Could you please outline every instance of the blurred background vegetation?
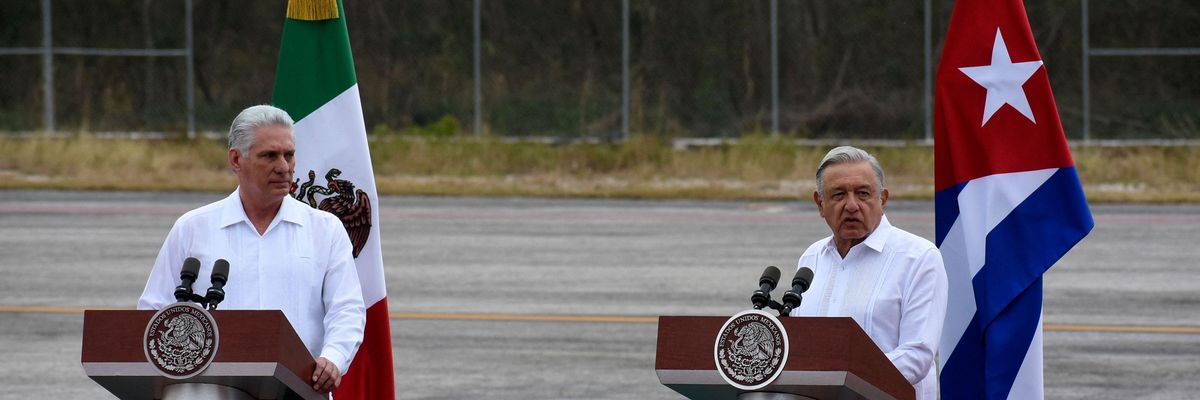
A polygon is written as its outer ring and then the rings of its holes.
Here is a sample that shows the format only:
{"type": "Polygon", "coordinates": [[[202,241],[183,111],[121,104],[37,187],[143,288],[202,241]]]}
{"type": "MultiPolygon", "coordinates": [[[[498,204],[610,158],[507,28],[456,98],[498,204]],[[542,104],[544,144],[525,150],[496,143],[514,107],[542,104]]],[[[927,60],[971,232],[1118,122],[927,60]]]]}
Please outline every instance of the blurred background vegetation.
{"type": "MultiPolygon", "coordinates": [[[[924,139],[923,0],[779,0],[781,137],[770,137],[770,57],[768,0],[631,0],[631,139],[613,142],[620,130],[621,72],[621,2],[616,0],[482,0],[484,136],[473,137],[472,0],[408,0],[404,1],[351,1],[345,7],[380,194],[805,199],[812,189],[811,171],[832,142],[852,141],[877,154],[889,172],[888,185],[897,198],[929,199],[932,195],[933,152],[924,139]],[[682,146],[678,138],[739,138],[696,147],[682,146]],[[890,139],[889,146],[873,147],[868,139],[890,139]]],[[[236,184],[226,165],[220,140],[181,140],[186,130],[185,59],[56,55],[54,80],[59,137],[3,135],[42,129],[42,66],[40,55],[0,55],[0,188],[227,191],[236,184]],[[164,132],[169,140],[139,140],[129,132],[164,132]]],[[[1091,201],[1200,201],[1200,89],[1200,56],[1104,57],[1091,57],[1092,139],[1191,139],[1193,145],[1081,146],[1072,150],[1091,201]]],[[[269,103],[286,1],[194,0],[197,130],[223,136],[232,117],[248,104],[269,103]]],[[[52,0],[55,47],[128,48],[184,48],[184,0],[52,0]]],[[[1092,48],[1200,48],[1200,0],[1089,0],[1092,48]]],[[[1081,0],[1028,1],[1026,6],[1069,138],[1081,139],[1082,95],[1081,0]]],[[[40,47],[42,38],[41,0],[4,0],[0,2],[0,47],[40,47]]],[[[933,0],[934,63],[954,4],[950,0],[933,0]]]]}
{"type": "MultiPolygon", "coordinates": [[[[618,143],[553,144],[510,140],[495,136],[456,138],[379,137],[369,142],[379,194],[394,195],[589,197],[797,200],[808,201],[815,186],[813,173],[829,146],[799,144],[787,138],[752,134],[732,143],[679,150],[670,141],[657,136],[639,135],[618,143]]],[[[103,139],[84,134],[68,138],[0,138],[0,189],[26,188],[112,190],[229,191],[238,184],[227,166],[225,141],[208,139],[188,140],[103,139]]],[[[1072,149],[1089,202],[1200,202],[1200,146],[1085,146],[1072,149]]],[[[876,155],[887,172],[886,183],[894,198],[927,200],[933,197],[933,152],[929,146],[913,144],[902,146],[861,146],[876,155]]]]}
{"type": "MultiPolygon", "coordinates": [[[[781,130],[789,137],[923,139],[923,1],[779,0],[781,130]]],[[[651,137],[730,137],[770,130],[769,10],[767,0],[631,0],[631,131],[651,137]]],[[[490,135],[608,138],[620,130],[621,45],[619,0],[483,0],[483,120],[490,135]]],[[[453,135],[470,130],[472,117],[472,0],[408,0],[404,1],[351,1],[346,8],[366,121],[372,134],[453,135]]],[[[184,59],[56,55],[55,89],[58,127],[66,132],[159,131],[181,136],[185,129],[184,59]]],[[[197,0],[194,7],[197,126],[200,131],[224,132],[235,112],[250,104],[270,102],[285,1],[197,0]]],[[[1158,57],[1093,57],[1091,63],[1092,137],[1102,139],[1143,138],[1200,139],[1200,56],[1158,57]]],[[[184,48],[183,0],[53,0],[54,46],[114,48],[184,48]]],[[[1200,2],[1193,0],[1090,0],[1091,47],[1200,47],[1200,2]]],[[[1068,138],[1081,137],[1081,4],[1079,0],[1027,1],[1028,14],[1052,83],[1068,138]]],[[[42,126],[41,58],[35,55],[0,57],[0,131],[36,131],[42,126]]],[[[38,0],[0,0],[0,47],[41,47],[41,8],[38,0]]],[[[936,59],[954,2],[936,0],[933,27],[936,59]]]]}

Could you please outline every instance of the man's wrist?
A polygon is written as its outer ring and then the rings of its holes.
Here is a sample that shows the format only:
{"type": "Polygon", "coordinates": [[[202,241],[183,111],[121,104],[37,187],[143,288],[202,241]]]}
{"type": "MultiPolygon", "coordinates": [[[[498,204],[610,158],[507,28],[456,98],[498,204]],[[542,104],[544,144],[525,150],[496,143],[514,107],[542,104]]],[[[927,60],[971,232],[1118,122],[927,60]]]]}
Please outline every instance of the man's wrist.
{"type": "Polygon", "coordinates": [[[324,358],[337,368],[340,374],[345,374],[348,367],[349,360],[346,357],[335,350],[331,349],[326,349],[317,357],[324,358]]]}

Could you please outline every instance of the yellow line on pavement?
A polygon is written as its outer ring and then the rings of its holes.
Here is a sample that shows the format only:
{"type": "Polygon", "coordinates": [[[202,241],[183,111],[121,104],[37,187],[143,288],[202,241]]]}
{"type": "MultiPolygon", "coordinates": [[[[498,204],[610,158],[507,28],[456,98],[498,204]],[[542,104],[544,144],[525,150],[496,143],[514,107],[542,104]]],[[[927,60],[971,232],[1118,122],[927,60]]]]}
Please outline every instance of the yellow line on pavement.
{"type": "Polygon", "coordinates": [[[1053,331],[1105,332],[1140,333],[1166,333],[1189,334],[1200,334],[1200,327],[1192,326],[1159,326],[1137,325],[1092,325],[1070,324],[1045,324],[1043,330],[1053,331]]]}
{"type": "Polygon", "coordinates": [[[532,321],[555,322],[594,322],[617,323],[657,323],[658,317],[634,316],[575,315],[521,314],[463,313],[417,313],[393,312],[389,316],[394,319],[423,319],[446,320],[495,321],[532,321]]]}
{"type": "Polygon", "coordinates": [[[81,314],[85,310],[117,310],[117,308],[95,307],[77,307],[55,306],[8,306],[0,305],[0,312],[23,313],[58,314],[81,314]]]}
{"type": "MultiPolygon", "coordinates": [[[[587,315],[525,314],[483,313],[433,313],[389,312],[389,318],[395,319],[447,320],[456,321],[520,321],[543,322],[582,322],[605,323],[656,323],[659,318],[651,316],[587,315]]],[[[1137,333],[1200,334],[1200,326],[1133,325],[1048,324],[1044,324],[1044,330],[1050,331],[1137,333]]],[[[41,306],[10,306],[0,305],[0,312],[39,314],[81,314],[85,309],[94,310],[114,310],[118,308],[96,307],[41,306]]]]}

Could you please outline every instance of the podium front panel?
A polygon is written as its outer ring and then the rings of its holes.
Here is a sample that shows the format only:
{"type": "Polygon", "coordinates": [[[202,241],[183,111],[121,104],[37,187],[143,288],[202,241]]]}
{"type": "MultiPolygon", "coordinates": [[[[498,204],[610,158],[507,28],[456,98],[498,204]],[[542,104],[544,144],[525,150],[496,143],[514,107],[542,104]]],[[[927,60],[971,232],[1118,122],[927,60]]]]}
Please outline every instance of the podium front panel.
{"type": "MultiPolygon", "coordinates": [[[[780,319],[789,335],[790,348],[783,372],[774,382],[758,391],[790,393],[821,399],[912,399],[916,396],[913,388],[851,318],[784,317],[780,319]]],[[[719,375],[713,353],[718,332],[729,317],[709,317],[661,316],[659,320],[656,359],[656,371],[661,383],[691,399],[736,399],[738,395],[745,392],[730,385],[719,375]]]]}
{"type": "Polygon", "coordinates": [[[146,358],[142,342],[147,324],[155,312],[147,310],[85,310],[81,361],[85,374],[121,399],[156,399],[162,397],[164,386],[186,382],[209,383],[233,387],[261,399],[301,398],[315,400],[328,398],[311,389],[309,380],[315,367],[315,362],[282,313],[277,310],[220,310],[211,312],[220,330],[220,343],[212,363],[201,374],[183,381],[162,376],[146,358]]]}

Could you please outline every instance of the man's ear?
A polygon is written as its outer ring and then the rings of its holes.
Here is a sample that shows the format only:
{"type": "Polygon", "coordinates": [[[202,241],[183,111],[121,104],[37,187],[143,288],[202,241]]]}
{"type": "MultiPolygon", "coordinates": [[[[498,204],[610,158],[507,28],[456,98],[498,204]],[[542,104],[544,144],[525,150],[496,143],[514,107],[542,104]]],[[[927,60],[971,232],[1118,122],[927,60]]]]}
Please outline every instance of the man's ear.
{"type": "Polygon", "coordinates": [[[815,204],[818,208],[819,213],[823,218],[824,214],[822,204],[822,199],[820,194],[818,191],[814,191],[813,194],[813,200],[815,204]]]}
{"type": "Polygon", "coordinates": [[[228,152],[228,161],[231,168],[235,173],[240,171],[241,167],[241,160],[239,152],[235,149],[230,148],[228,152]]]}
{"type": "Polygon", "coordinates": [[[885,188],[884,188],[881,193],[881,207],[886,207],[886,205],[890,195],[889,191],[885,188]]]}

